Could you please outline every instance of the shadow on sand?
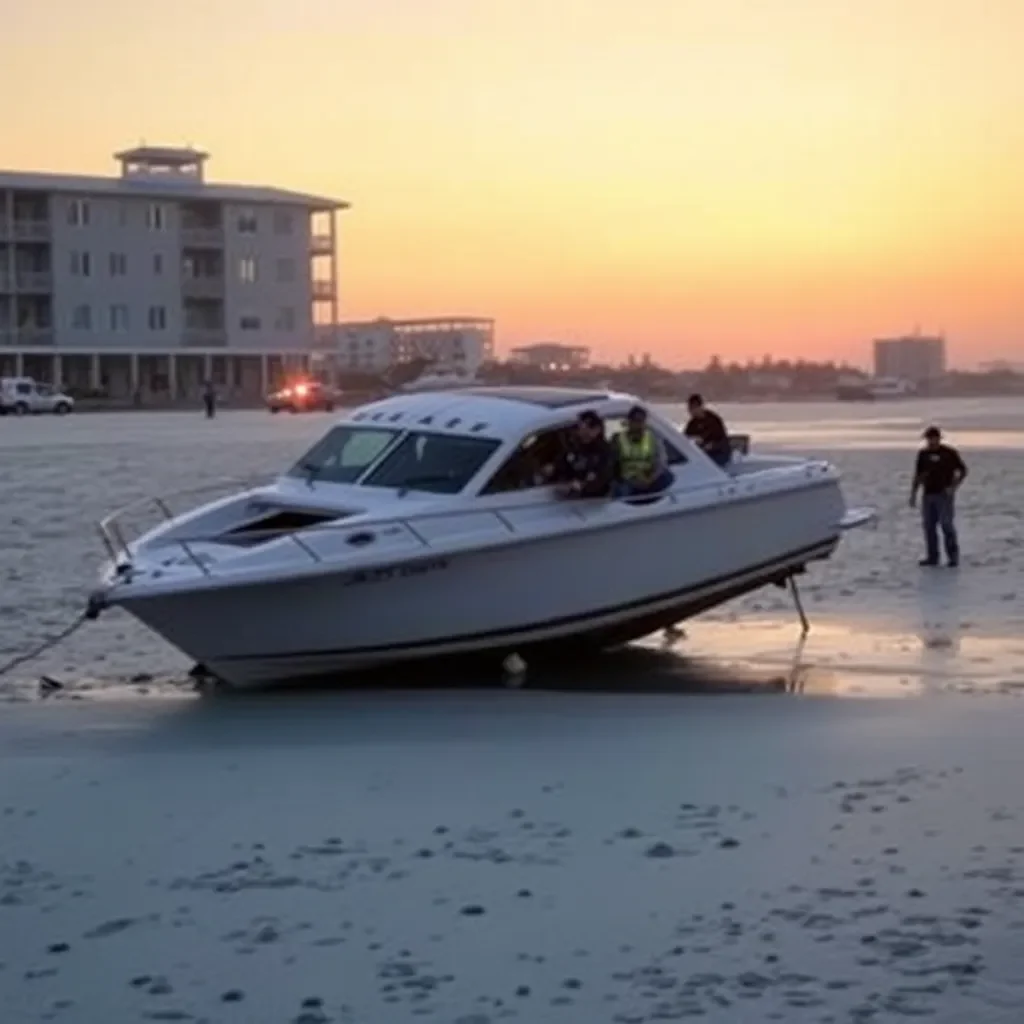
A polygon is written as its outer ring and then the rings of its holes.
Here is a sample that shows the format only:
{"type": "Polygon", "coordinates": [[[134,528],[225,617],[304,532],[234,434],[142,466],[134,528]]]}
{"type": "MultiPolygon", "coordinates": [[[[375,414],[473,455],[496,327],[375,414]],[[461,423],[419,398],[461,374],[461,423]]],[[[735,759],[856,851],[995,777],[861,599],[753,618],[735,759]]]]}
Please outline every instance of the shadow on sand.
{"type": "Polygon", "coordinates": [[[632,646],[564,660],[547,660],[517,675],[504,672],[500,664],[469,660],[419,663],[349,674],[334,679],[297,682],[251,691],[234,691],[216,686],[199,688],[205,695],[237,701],[280,699],[283,694],[323,694],[336,693],[521,689],[537,692],[595,694],[705,695],[755,693],[799,693],[808,688],[808,679],[815,679],[814,690],[829,689],[823,678],[829,672],[802,662],[804,644],[802,640],[794,646],[789,664],[755,667],[726,660],[687,656],[669,644],[632,646]]]}

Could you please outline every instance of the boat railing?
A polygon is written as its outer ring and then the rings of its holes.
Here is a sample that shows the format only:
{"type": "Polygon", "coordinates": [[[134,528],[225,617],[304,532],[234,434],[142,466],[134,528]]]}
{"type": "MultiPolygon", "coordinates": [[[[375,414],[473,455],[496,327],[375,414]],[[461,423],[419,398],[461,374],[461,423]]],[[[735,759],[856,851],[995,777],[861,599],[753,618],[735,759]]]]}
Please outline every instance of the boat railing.
{"type": "MultiPolygon", "coordinates": [[[[132,539],[125,535],[126,521],[132,516],[157,512],[164,523],[173,520],[177,514],[171,504],[178,499],[212,495],[220,490],[225,498],[272,482],[276,477],[264,475],[260,477],[236,478],[224,479],[159,495],[145,496],[120,507],[100,520],[97,525],[104,547],[112,561],[116,563],[131,558],[130,544],[132,539]]],[[[193,554],[186,548],[195,561],[193,554]]]]}
{"type": "MultiPolygon", "coordinates": [[[[389,527],[403,527],[423,548],[432,549],[432,543],[420,528],[425,523],[459,517],[488,515],[509,535],[518,535],[523,531],[511,520],[510,515],[554,506],[549,496],[544,500],[526,504],[512,504],[482,508],[464,507],[418,512],[413,515],[387,515],[367,521],[332,520],[289,531],[269,530],[246,532],[246,538],[252,540],[278,538],[294,543],[314,564],[326,561],[309,542],[310,536],[343,529],[352,532],[350,542],[356,547],[374,541],[376,532],[389,527]]],[[[119,567],[130,567],[132,560],[131,548],[119,524],[121,517],[148,502],[159,510],[167,522],[175,518],[169,504],[170,499],[210,492],[219,486],[214,484],[165,496],[139,500],[123,507],[99,522],[99,531],[112,562],[119,567]]],[[[683,497],[708,493],[723,497],[755,491],[753,475],[712,480],[681,491],[670,490],[651,495],[632,496],[611,500],[635,507],[659,504],[678,505],[683,497]]],[[[209,542],[215,538],[203,536],[170,538],[205,577],[214,575],[209,564],[195,549],[195,545],[209,542]]],[[[558,502],[557,506],[583,522],[589,519],[588,511],[609,504],[607,497],[558,502]]],[[[806,477],[826,477],[833,469],[825,460],[806,463],[806,477]]],[[[758,473],[758,477],[790,475],[792,467],[779,467],[758,473]]],[[[236,491],[255,484],[235,481],[236,491]]]]}

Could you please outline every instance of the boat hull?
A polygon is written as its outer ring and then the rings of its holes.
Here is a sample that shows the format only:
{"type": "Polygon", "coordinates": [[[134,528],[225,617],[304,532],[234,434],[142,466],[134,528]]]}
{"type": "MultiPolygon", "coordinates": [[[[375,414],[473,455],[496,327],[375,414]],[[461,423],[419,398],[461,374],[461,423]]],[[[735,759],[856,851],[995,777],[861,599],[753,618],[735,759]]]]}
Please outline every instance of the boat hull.
{"type": "Polygon", "coordinates": [[[364,573],[333,571],[298,579],[213,587],[165,595],[125,594],[116,602],[222,680],[239,687],[278,683],[415,660],[491,652],[528,654],[573,645],[607,647],[625,643],[802,570],[808,562],[829,557],[838,543],[844,507],[837,481],[830,481],[731,505],[678,510],[657,519],[530,539],[448,556],[440,552],[364,573]]]}

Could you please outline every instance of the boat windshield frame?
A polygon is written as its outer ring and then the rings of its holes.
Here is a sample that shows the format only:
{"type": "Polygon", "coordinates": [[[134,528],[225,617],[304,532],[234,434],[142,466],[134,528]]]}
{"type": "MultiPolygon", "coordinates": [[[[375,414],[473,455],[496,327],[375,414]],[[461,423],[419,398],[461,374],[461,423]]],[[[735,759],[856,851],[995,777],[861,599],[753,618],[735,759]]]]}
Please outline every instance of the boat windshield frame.
{"type": "Polygon", "coordinates": [[[304,480],[308,483],[355,485],[395,447],[399,440],[407,431],[403,428],[381,425],[340,423],[332,427],[313,444],[285,473],[286,477],[304,480]],[[382,437],[382,443],[364,459],[348,466],[338,467],[337,462],[345,446],[360,435],[367,437],[375,435],[382,437]],[[346,471],[338,472],[339,467],[346,471]]]}
{"type": "MultiPolygon", "coordinates": [[[[385,424],[355,424],[346,422],[335,425],[325,434],[285,473],[286,477],[303,480],[311,485],[320,483],[391,489],[401,491],[417,491],[452,496],[463,493],[505,443],[496,437],[404,428],[385,424]],[[394,475],[399,459],[408,458],[417,445],[446,443],[471,455],[461,466],[450,472],[441,459],[436,472],[409,473],[394,475]],[[365,457],[338,469],[338,459],[343,457],[343,449],[355,439],[358,443],[359,435],[379,437],[379,442],[365,457]]],[[[413,457],[422,459],[422,449],[413,457]]]]}
{"type": "Polygon", "coordinates": [[[462,494],[505,444],[501,439],[488,436],[418,430],[407,430],[362,477],[359,482],[360,486],[392,489],[400,491],[420,491],[438,495],[453,496],[462,494]],[[398,465],[412,453],[415,460],[419,461],[423,456],[422,449],[415,455],[416,445],[432,443],[436,445],[450,444],[456,451],[462,450],[463,458],[451,469],[444,468],[444,460],[437,463],[437,471],[410,473],[389,477],[398,465]]]}

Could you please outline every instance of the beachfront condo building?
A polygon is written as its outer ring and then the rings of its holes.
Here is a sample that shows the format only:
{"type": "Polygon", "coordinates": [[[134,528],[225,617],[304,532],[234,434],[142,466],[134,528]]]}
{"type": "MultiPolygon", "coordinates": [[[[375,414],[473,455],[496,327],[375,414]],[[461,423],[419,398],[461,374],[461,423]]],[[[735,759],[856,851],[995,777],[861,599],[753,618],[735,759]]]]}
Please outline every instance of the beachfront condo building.
{"type": "Polygon", "coordinates": [[[482,366],[495,358],[495,323],[493,319],[461,316],[393,320],[388,318],[339,324],[336,335],[337,359],[339,369],[374,374],[398,365],[424,359],[437,369],[457,372],[472,378],[482,366]]]}
{"type": "Polygon", "coordinates": [[[0,171],[0,371],[102,388],[114,370],[133,389],[154,383],[171,393],[193,390],[205,377],[235,384],[239,376],[268,378],[268,363],[306,357],[317,342],[332,344],[330,325],[338,323],[337,214],[348,206],[338,200],[275,188],[207,182],[205,171],[208,154],[193,149],[144,146],[116,154],[121,173],[110,177],[0,171]]]}
{"type": "Polygon", "coordinates": [[[566,371],[583,369],[590,365],[590,349],[584,346],[569,345],[558,343],[537,343],[513,349],[510,354],[510,361],[522,365],[549,371],[566,371]]]}

